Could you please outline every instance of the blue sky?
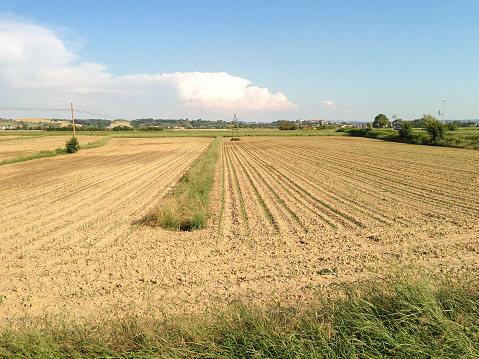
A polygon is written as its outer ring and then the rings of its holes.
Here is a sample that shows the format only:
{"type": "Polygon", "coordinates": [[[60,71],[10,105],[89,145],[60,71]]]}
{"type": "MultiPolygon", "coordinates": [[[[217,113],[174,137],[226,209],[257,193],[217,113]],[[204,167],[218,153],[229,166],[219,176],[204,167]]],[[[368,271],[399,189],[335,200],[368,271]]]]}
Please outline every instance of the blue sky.
{"type": "MultiPolygon", "coordinates": [[[[127,119],[146,117],[160,118],[219,119],[231,120],[235,112],[239,120],[268,122],[280,119],[323,119],[337,121],[372,121],[378,113],[410,120],[441,109],[445,98],[445,119],[479,119],[479,1],[205,1],[52,1],[0,0],[0,107],[68,108],[72,101],[75,108],[127,119]]],[[[0,111],[0,117],[47,117],[68,118],[68,113],[41,111],[0,111]]]]}

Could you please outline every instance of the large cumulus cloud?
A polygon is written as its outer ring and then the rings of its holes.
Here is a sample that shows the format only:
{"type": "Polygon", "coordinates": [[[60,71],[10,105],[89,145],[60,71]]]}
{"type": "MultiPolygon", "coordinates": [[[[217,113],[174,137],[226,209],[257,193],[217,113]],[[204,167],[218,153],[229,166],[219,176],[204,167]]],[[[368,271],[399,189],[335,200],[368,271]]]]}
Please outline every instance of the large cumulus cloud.
{"type": "Polygon", "coordinates": [[[233,110],[238,111],[262,111],[279,112],[297,109],[297,105],[290,102],[283,93],[271,93],[268,89],[256,86],[249,80],[222,72],[212,72],[208,73],[194,72],[159,74],[136,74],[120,76],[114,76],[108,72],[106,67],[98,63],[82,62],[79,54],[66,46],[53,30],[24,21],[0,19],[0,89],[9,95],[3,99],[9,101],[22,101],[22,105],[52,104],[61,105],[62,101],[76,100],[87,106],[93,106],[97,109],[105,108],[107,112],[116,102],[120,108],[122,104],[136,105],[144,111],[155,103],[161,103],[165,106],[170,106],[169,113],[183,109],[203,109],[213,113],[233,110]],[[168,101],[161,100],[168,97],[168,101]]]}

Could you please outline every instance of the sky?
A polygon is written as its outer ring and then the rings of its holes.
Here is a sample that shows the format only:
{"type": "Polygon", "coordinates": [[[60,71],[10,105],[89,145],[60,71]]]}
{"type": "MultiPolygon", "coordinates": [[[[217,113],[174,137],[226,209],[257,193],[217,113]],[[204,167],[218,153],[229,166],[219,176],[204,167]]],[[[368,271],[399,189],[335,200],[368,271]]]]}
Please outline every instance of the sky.
{"type": "Polygon", "coordinates": [[[240,122],[269,122],[278,120],[317,119],[352,122],[372,122],[379,113],[408,120],[430,113],[436,116],[444,109],[445,120],[479,119],[479,0],[444,1],[400,0],[269,1],[187,0],[166,1],[156,0],[125,1],[121,0],[0,0],[0,118],[44,117],[68,119],[70,104],[79,111],[78,118],[120,118],[130,120],[141,118],[180,118],[231,121],[235,113],[240,122]],[[37,108],[49,110],[13,110],[4,108],[37,108]]]}

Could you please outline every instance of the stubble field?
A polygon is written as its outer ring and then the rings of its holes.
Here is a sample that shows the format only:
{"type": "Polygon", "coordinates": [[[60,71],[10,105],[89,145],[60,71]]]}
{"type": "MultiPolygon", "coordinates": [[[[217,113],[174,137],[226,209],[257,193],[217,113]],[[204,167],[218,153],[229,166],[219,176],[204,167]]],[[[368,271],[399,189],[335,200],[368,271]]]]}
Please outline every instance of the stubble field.
{"type": "MultiPolygon", "coordinates": [[[[51,151],[60,148],[64,148],[66,143],[72,136],[65,135],[63,136],[32,136],[28,137],[18,136],[8,136],[2,135],[0,138],[0,161],[28,156],[41,151],[51,151]]],[[[81,136],[76,136],[80,144],[84,145],[98,141],[105,137],[101,136],[89,136],[79,135],[81,136]]]]}
{"type": "Polygon", "coordinates": [[[224,138],[211,198],[208,229],[189,233],[172,232],[138,225],[138,221],[168,193],[196,157],[207,148],[212,138],[163,138],[113,139],[105,146],[70,155],[0,166],[1,211],[0,260],[0,316],[2,325],[19,316],[65,313],[83,317],[108,313],[143,312],[154,313],[199,311],[212,306],[222,306],[237,300],[259,303],[304,301],[337,284],[383,275],[392,266],[414,264],[454,274],[479,270],[479,156],[477,151],[409,145],[358,138],[328,137],[245,137],[236,143],[224,138]],[[323,269],[334,270],[337,274],[320,275],[323,269]]]}

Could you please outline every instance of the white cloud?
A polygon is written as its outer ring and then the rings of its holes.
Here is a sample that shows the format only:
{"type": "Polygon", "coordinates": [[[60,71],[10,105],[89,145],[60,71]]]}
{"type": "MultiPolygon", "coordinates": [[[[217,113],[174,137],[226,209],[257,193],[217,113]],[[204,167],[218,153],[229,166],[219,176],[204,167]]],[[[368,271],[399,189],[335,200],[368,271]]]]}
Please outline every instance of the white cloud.
{"type": "MultiPolygon", "coordinates": [[[[156,99],[161,102],[161,96],[167,96],[171,101],[171,95],[166,95],[173,91],[176,95],[176,108],[179,112],[185,108],[206,110],[215,113],[233,110],[240,111],[267,111],[271,112],[293,110],[298,106],[290,102],[283,93],[270,93],[268,89],[255,86],[249,80],[222,72],[214,73],[189,72],[185,73],[155,74],[138,74],[114,77],[102,64],[81,62],[78,54],[67,48],[54,32],[41,26],[25,22],[0,19],[0,89],[8,90],[10,94],[9,100],[23,98],[23,105],[29,105],[28,100],[33,98],[37,101],[44,103],[60,102],[69,98],[84,104],[95,105],[97,110],[113,108],[124,105],[124,99],[128,96],[128,101],[145,112],[156,99]]],[[[153,112],[151,116],[160,115],[153,112]]],[[[151,108],[152,112],[158,109],[151,108]]]]}
{"type": "Polygon", "coordinates": [[[339,108],[338,107],[334,105],[333,101],[329,100],[323,100],[321,103],[321,107],[331,111],[335,111],[339,108]]]}

